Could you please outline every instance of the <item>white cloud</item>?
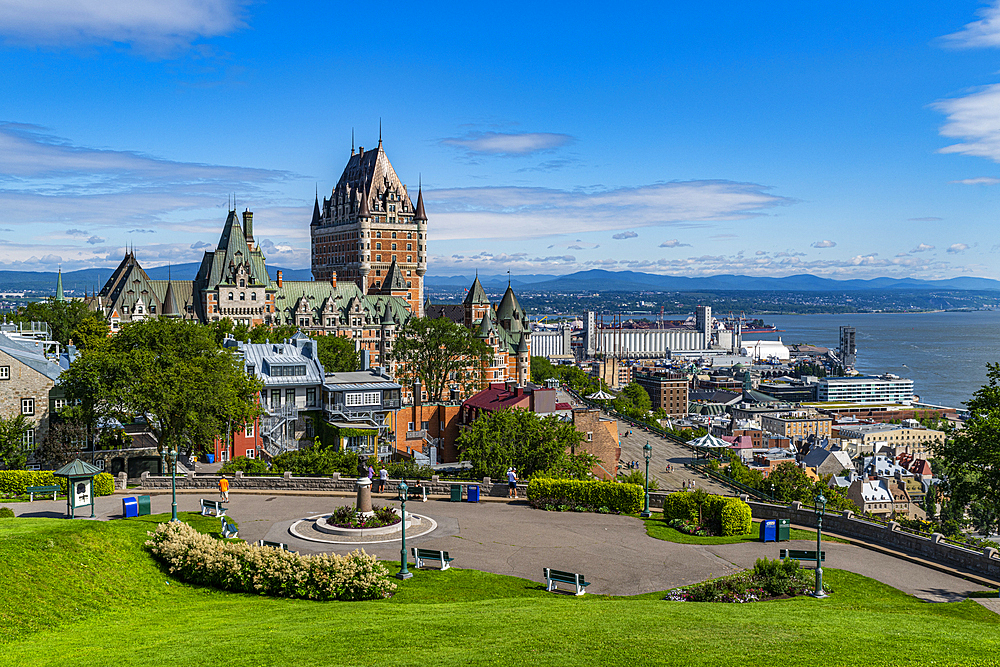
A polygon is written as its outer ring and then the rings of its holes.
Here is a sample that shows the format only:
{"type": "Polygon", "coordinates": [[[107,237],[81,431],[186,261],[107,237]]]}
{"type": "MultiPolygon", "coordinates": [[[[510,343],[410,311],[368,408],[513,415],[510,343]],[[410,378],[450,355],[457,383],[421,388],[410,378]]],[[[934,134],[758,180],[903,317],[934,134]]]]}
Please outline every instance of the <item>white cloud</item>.
{"type": "Polygon", "coordinates": [[[682,243],[677,239],[670,239],[660,244],[659,247],[664,248],[689,247],[691,247],[691,244],[682,243]]]}
{"type": "Polygon", "coordinates": [[[910,251],[910,253],[917,253],[929,251],[935,249],[935,246],[927,244],[921,243],[910,251]]]}
{"type": "Polygon", "coordinates": [[[969,249],[969,245],[962,243],[955,243],[950,246],[947,250],[948,253],[961,253],[969,249]]]}
{"type": "Polygon", "coordinates": [[[637,233],[633,231],[625,231],[613,235],[612,238],[617,240],[621,240],[639,237],[637,233]]]}
{"type": "Polygon", "coordinates": [[[976,12],[979,20],[966,24],[962,29],[941,38],[942,43],[955,48],[980,48],[985,47],[989,48],[1000,47],[1000,1],[995,0],[990,6],[981,8],[976,12]]]}
{"type": "Polygon", "coordinates": [[[244,1],[235,0],[0,0],[0,33],[7,42],[27,46],[41,45],[63,47],[84,44],[128,44],[156,55],[166,55],[199,39],[227,34],[245,25],[242,17],[244,1]]]}
{"type": "MultiPolygon", "coordinates": [[[[940,153],[950,154],[955,153],[972,156],[988,158],[995,161],[1000,161],[1000,84],[992,84],[976,89],[963,97],[941,100],[930,105],[947,116],[946,121],[939,131],[942,136],[963,141],[939,149],[940,153]]],[[[968,179],[958,182],[976,184],[985,182],[978,179],[968,179]]]]}
{"type": "MultiPolygon", "coordinates": [[[[523,156],[544,151],[550,151],[569,144],[574,140],[570,135],[557,133],[501,133],[491,132],[472,132],[463,137],[441,139],[442,144],[465,149],[468,153],[501,156],[523,156]]],[[[563,163],[549,166],[555,168],[562,167],[563,163]]]]}
{"type": "MultiPolygon", "coordinates": [[[[951,184],[978,185],[993,185],[1000,184],[1000,179],[992,177],[977,177],[973,178],[950,181],[951,184]]],[[[918,218],[913,220],[921,221],[928,220],[941,220],[941,218],[918,218]]]]}
{"type": "MultiPolygon", "coordinates": [[[[939,217],[927,216],[928,217],[923,217],[909,218],[908,221],[923,222],[931,222],[942,221],[943,219],[939,217]]],[[[956,180],[952,182],[957,182],[956,180]]]]}
{"type": "Polygon", "coordinates": [[[447,189],[424,192],[425,201],[435,229],[434,237],[442,240],[490,238],[531,238],[563,233],[572,234],[653,226],[681,225],[703,227],[714,221],[740,220],[763,215],[767,209],[792,203],[791,199],[769,193],[767,187],[755,184],[716,180],[671,182],[607,190],[572,191],[535,187],[478,187],[447,189]]]}
{"type": "Polygon", "coordinates": [[[89,232],[79,229],[68,229],[66,232],[67,235],[88,236],[89,232]]]}
{"type": "Polygon", "coordinates": [[[832,248],[837,246],[836,242],[829,240],[821,240],[811,244],[811,247],[816,248],[832,248]]]}
{"type": "Polygon", "coordinates": [[[128,231],[127,233],[131,234],[133,233],[148,234],[155,233],[155,230],[151,229],[133,229],[128,231]]]}

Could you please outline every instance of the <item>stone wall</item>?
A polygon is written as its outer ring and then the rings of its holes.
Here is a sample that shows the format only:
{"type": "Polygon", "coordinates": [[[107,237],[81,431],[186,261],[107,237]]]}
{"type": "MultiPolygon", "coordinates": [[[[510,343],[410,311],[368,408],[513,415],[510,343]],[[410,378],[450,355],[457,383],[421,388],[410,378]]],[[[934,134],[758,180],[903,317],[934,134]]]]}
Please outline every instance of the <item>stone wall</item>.
{"type": "MultiPolygon", "coordinates": [[[[1000,551],[989,547],[982,553],[945,542],[943,535],[936,533],[930,537],[904,532],[896,522],[891,522],[886,526],[859,519],[850,510],[837,514],[825,514],[823,520],[823,528],[840,535],[879,545],[940,564],[1000,581],[1000,551]]],[[[754,518],[788,519],[794,524],[810,527],[816,527],[816,514],[812,509],[796,502],[789,506],[775,505],[753,501],[743,497],[750,506],[754,518]]],[[[836,567],[836,563],[831,563],[830,567],[836,567]]]]}
{"type": "MultiPolygon", "coordinates": [[[[342,477],[336,473],[330,477],[296,477],[287,472],[282,476],[245,476],[239,471],[232,475],[227,475],[232,490],[291,491],[326,491],[352,493],[356,491],[356,477],[342,477]]],[[[441,481],[435,476],[428,480],[422,480],[421,484],[426,487],[428,494],[450,495],[452,485],[459,484],[465,487],[472,485],[479,486],[481,496],[507,497],[507,483],[494,483],[487,477],[480,481],[463,481],[459,482],[441,481]]],[[[201,475],[190,472],[184,475],[177,474],[176,483],[177,489],[203,489],[207,492],[217,492],[220,477],[216,475],[201,475]]],[[[150,475],[145,472],[140,479],[142,490],[171,489],[171,477],[150,475]]],[[[386,493],[396,493],[401,480],[395,479],[388,482],[386,486],[386,493]]],[[[527,484],[518,484],[518,494],[520,498],[526,498],[527,484]]],[[[407,482],[409,486],[413,486],[414,479],[407,482]]],[[[375,479],[372,483],[377,484],[379,479],[375,479]]]]}
{"type": "Polygon", "coordinates": [[[35,447],[43,440],[47,432],[49,423],[49,392],[55,384],[49,377],[0,350],[0,366],[5,366],[9,368],[7,375],[9,379],[0,380],[0,417],[11,418],[22,413],[22,399],[29,398],[34,399],[34,414],[25,416],[33,433],[35,447]]]}

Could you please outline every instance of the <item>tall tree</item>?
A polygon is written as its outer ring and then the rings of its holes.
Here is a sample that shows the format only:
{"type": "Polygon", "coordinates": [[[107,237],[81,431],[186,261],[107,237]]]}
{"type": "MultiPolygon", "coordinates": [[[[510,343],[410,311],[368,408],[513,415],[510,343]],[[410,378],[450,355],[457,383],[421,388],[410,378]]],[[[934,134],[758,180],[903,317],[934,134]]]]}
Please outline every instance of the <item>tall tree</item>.
{"type": "Polygon", "coordinates": [[[74,332],[81,331],[86,335],[92,333],[95,325],[84,324],[88,320],[93,320],[97,323],[103,323],[105,318],[99,313],[90,311],[87,305],[81,301],[57,301],[53,299],[30,303],[19,308],[14,316],[16,320],[23,323],[36,322],[44,322],[48,324],[53,339],[65,346],[74,336],[74,332]]]}
{"type": "Polygon", "coordinates": [[[397,375],[407,383],[420,379],[429,397],[433,400],[440,400],[449,384],[458,384],[469,394],[481,386],[489,360],[490,348],[480,339],[475,337],[472,331],[446,318],[411,318],[400,330],[391,358],[398,364],[397,375]]]}
{"type": "Polygon", "coordinates": [[[29,453],[24,443],[24,435],[29,425],[26,418],[20,414],[7,418],[0,416],[0,462],[6,469],[23,469],[29,453]]]}
{"type": "Polygon", "coordinates": [[[247,375],[241,362],[231,351],[220,348],[208,327],[180,320],[156,319],[127,324],[103,346],[84,352],[59,381],[70,398],[79,399],[83,419],[91,433],[99,417],[113,416],[124,422],[140,416],[148,423],[164,448],[192,451],[206,451],[214,438],[232,430],[241,430],[259,414],[257,395],[263,385],[255,378],[247,375]]]}
{"type": "MultiPolygon", "coordinates": [[[[970,415],[961,431],[933,446],[936,456],[935,469],[943,468],[947,487],[944,492],[951,498],[942,512],[943,517],[951,504],[963,508],[971,503],[977,503],[981,507],[997,507],[1000,502],[1000,364],[987,364],[987,383],[974,393],[973,398],[966,403],[970,415]]],[[[977,512],[977,523],[982,523],[982,528],[990,532],[996,532],[996,515],[989,512],[977,512]]]]}
{"type": "Polygon", "coordinates": [[[359,355],[352,340],[344,337],[332,335],[316,335],[318,358],[327,373],[356,371],[359,366],[359,355]]]}
{"type": "Polygon", "coordinates": [[[536,472],[544,472],[567,477],[585,477],[597,460],[588,453],[574,454],[574,450],[582,441],[583,436],[571,423],[560,420],[553,415],[540,417],[535,413],[520,409],[511,409],[486,414],[476,419],[469,429],[460,434],[456,443],[462,459],[472,462],[474,476],[488,475],[495,479],[504,479],[508,467],[514,466],[522,479],[536,472]]]}

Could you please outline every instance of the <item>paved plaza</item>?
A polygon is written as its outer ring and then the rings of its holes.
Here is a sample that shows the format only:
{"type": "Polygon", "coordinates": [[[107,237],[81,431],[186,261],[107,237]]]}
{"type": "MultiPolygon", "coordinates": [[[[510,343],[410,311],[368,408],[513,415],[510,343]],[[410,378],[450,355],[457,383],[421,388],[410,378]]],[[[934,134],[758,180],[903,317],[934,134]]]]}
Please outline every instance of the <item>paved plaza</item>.
{"type": "MultiPolygon", "coordinates": [[[[759,556],[776,557],[779,548],[815,549],[814,542],[802,541],[778,544],[745,543],[706,546],[677,544],[648,537],[641,520],[625,516],[550,512],[532,509],[523,501],[508,502],[454,503],[435,497],[425,503],[408,501],[406,509],[435,519],[438,528],[424,536],[407,540],[408,545],[449,551],[455,566],[515,576],[541,582],[544,567],[582,572],[592,584],[588,591],[597,594],[628,595],[659,591],[729,574],[752,565],[759,556]]],[[[296,520],[332,511],[337,506],[354,503],[354,497],[345,496],[230,492],[229,514],[240,524],[240,537],[250,541],[261,539],[286,543],[303,553],[332,552],[345,553],[357,547],[349,544],[327,544],[299,539],[287,530],[296,520]]],[[[872,550],[848,544],[824,543],[828,566],[862,574],[929,601],[952,601],[986,588],[955,576],[872,550]]],[[[64,516],[65,500],[9,504],[19,516],[64,516]]],[[[97,499],[97,515],[104,520],[120,517],[122,493],[97,499]]],[[[387,560],[399,559],[400,541],[363,545],[367,551],[387,560]]],[[[203,493],[178,493],[178,511],[200,511],[199,499],[217,497],[203,493]]],[[[152,495],[152,513],[170,512],[170,494],[152,495]]],[[[387,498],[374,498],[375,505],[399,504],[387,498]]]]}

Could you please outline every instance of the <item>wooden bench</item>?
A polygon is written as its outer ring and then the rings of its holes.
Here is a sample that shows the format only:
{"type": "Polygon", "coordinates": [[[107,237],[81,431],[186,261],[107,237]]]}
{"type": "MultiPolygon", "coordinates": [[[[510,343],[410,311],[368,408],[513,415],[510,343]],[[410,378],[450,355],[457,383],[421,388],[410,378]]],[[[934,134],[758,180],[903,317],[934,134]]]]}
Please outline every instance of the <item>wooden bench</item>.
{"type": "Polygon", "coordinates": [[[219,501],[201,499],[201,514],[205,516],[210,514],[219,517],[224,516],[227,510],[223,503],[219,501]]]}
{"type": "Polygon", "coordinates": [[[287,544],[283,543],[263,540],[258,540],[256,544],[262,547],[268,547],[286,551],[297,554],[297,551],[293,551],[289,549],[287,544]]]}
{"type": "Polygon", "coordinates": [[[566,584],[574,586],[576,596],[580,596],[584,595],[586,587],[590,585],[590,582],[586,582],[582,574],[544,568],[543,574],[547,584],[547,590],[552,591],[556,589],[557,584],[566,584]]]}
{"type": "Polygon", "coordinates": [[[25,489],[29,496],[29,501],[33,501],[34,494],[52,494],[52,500],[56,500],[56,496],[60,489],[60,485],[53,485],[49,486],[30,486],[25,489]]]}
{"type": "Polygon", "coordinates": [[[450,562],[453,560],[446,551],[422,549],[414,547],[411,551],[414,558],[416,568],[422,568],[425,560],[435,560],[440,561],[441,565],[440,569],[445,570],[450,568],[450,562]]]}
{"type": "MultiPolygon", "coordinates": [[[[814,562],[817,560],[816,555],[816,551],[801,550],[781,549],[779,552],[779,559],[782,560],[789,559],[801,561],[810,561],[814,562]]],[[[825,562],[825,551],[820,551],[820,560],[825,562]]]]}
{"type": "Polygon", "coordinates": [[[229,539],[238,537],[238,528],[234,524],[227,522],[226,517],[224,516],[220,516],[221,522],[221,533],[223,538],[229,539]]]}
{"type": "MultiPolygon", "coordinates": [[[[428,502],[426,486],[422,485],[416,487],[409,486],[407,490],[407,500],[417,500],[417,496],[416,498],[413,493],[419,489],[422,493],[421,502],[428,502]]],[[[402,494],[398,492],[397,497],[398,500],[402,500],[402,494]]]]}

